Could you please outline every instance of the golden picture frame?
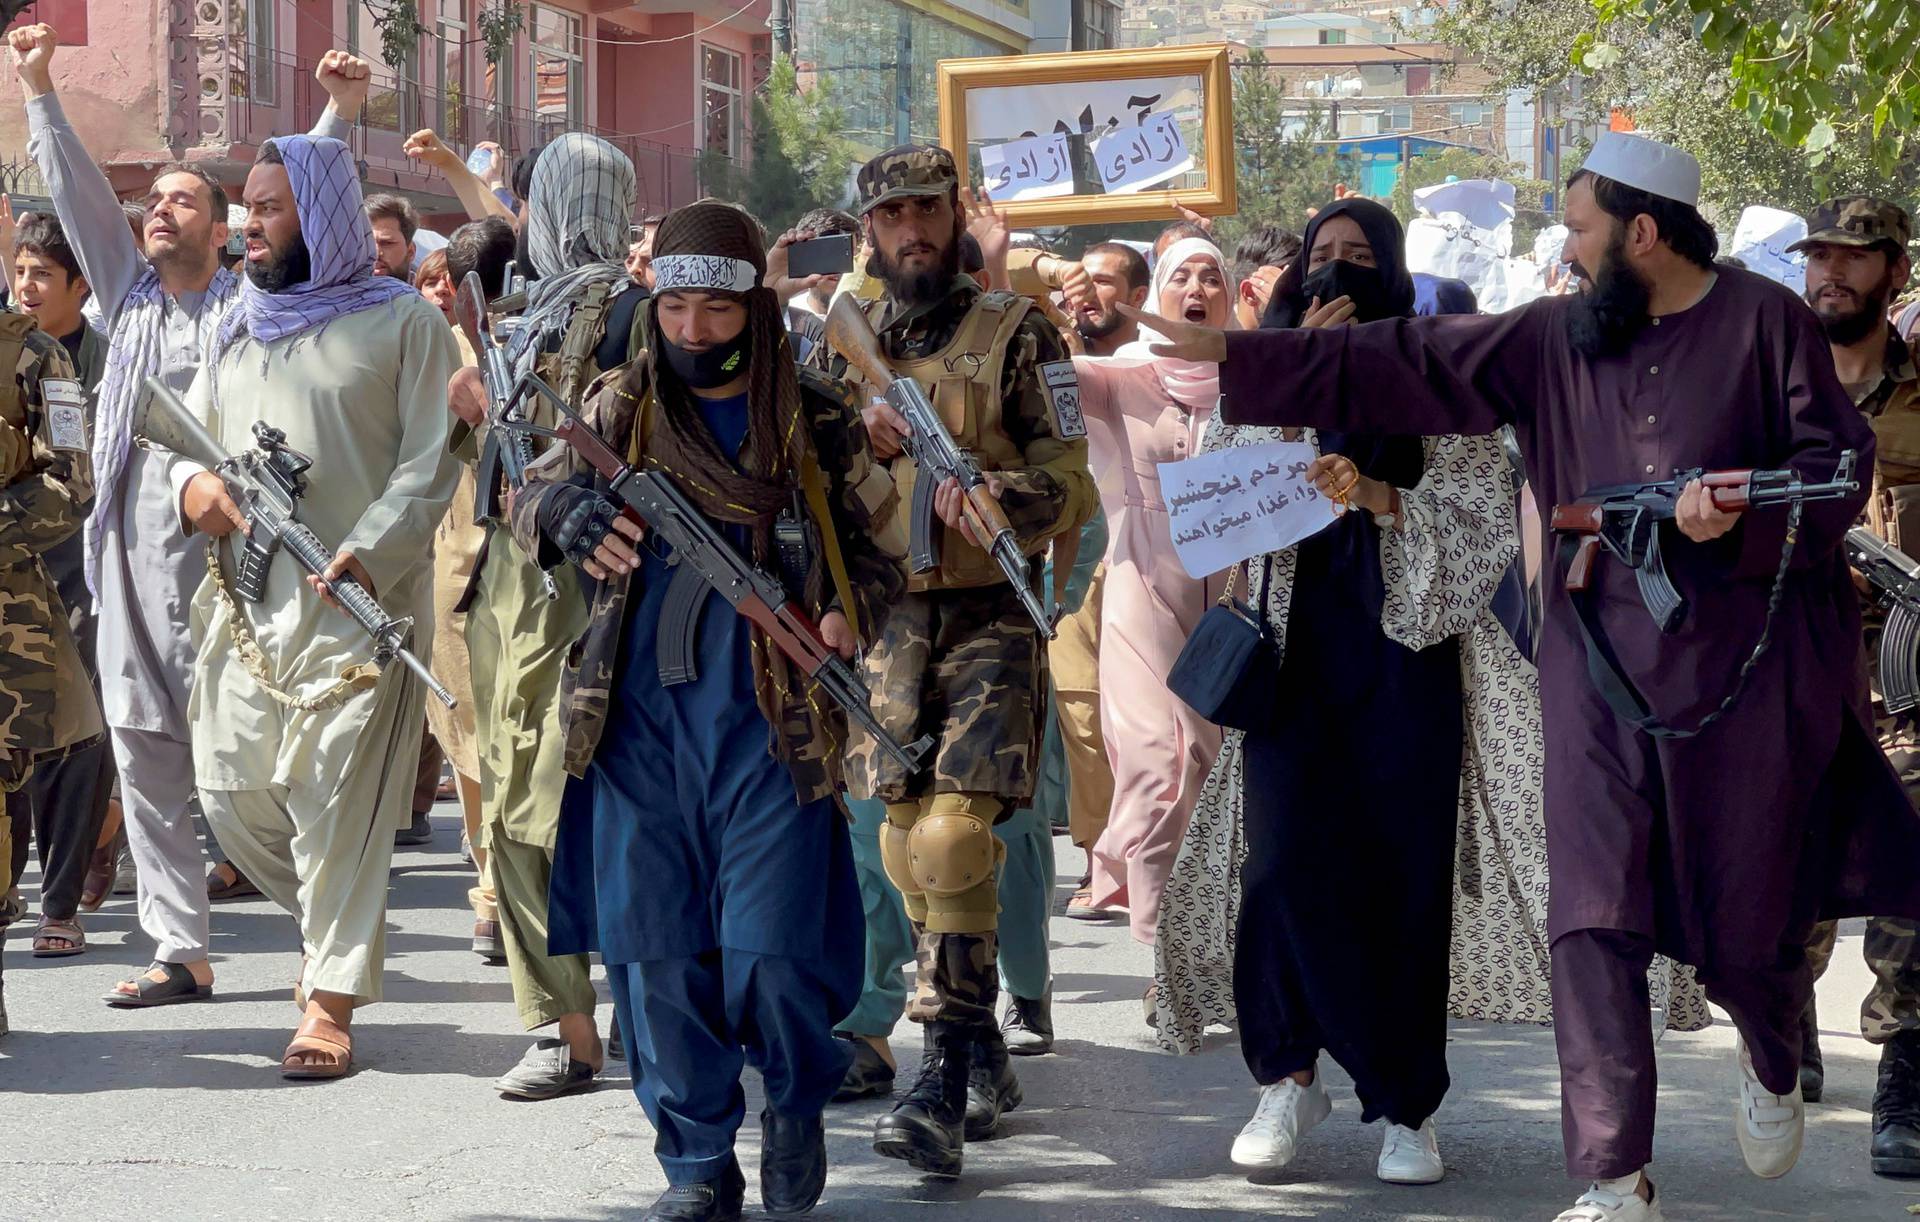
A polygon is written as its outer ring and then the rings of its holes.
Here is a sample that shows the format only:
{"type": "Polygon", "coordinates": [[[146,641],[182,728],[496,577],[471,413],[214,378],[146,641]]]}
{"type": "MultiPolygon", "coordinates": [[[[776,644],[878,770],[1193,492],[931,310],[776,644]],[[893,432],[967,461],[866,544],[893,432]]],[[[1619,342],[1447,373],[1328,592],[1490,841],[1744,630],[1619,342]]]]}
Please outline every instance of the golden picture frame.
{"type": "MultiPolygon", "coordinates": [[[[1197,126],[1204,146],[1199,156],[1187,159],[1195,168],[1204,165],[1204,185],[1161,189],[1128,189],[1123,193],[1057,193],[1048,197],[999,200],[999,209],[1015,228],[1176,218],[1176,205],[1210,217],[1237,212],[1229,44],[1221,44],[942,60],[938,65],[940,143],[955,154],[961,186],[974,186],[974,157],[970,155],[969,94],[988,90],[1009,91],[1073,85],[1197,78],[1201,114],[1197,126]]],[[[995,103],[1003,113],[1011,112],[1015,97],[995,103]]],[[[1069,187],[1087,181],[1082,173],[1069,187]]],[[[1031,113],[1044,116],[1045,107],[1031,113]]]]}

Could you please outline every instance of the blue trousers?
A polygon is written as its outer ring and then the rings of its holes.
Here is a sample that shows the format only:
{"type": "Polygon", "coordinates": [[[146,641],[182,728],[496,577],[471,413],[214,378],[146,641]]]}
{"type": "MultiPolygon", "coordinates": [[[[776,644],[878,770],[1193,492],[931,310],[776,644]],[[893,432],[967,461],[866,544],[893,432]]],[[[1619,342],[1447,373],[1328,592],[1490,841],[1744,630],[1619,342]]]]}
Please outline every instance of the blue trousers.
{"type": "Polygon", "coordinates": [[[845,1075],[852,1051],[831,1032],[844,1003],[836,988],[801,959],[721,948],[688,957],[608,965],[608,980],[623,1031],[636,1094],[656,1133],[655,1152],[670,1184],[678,1186],[716,1178],[733,1156],[734,1138],[746,1114],[741,1069],[750,1064],[762,1075],[767,1103],[783,1116],[806,1117],[820,1114],[845,1075]]]}

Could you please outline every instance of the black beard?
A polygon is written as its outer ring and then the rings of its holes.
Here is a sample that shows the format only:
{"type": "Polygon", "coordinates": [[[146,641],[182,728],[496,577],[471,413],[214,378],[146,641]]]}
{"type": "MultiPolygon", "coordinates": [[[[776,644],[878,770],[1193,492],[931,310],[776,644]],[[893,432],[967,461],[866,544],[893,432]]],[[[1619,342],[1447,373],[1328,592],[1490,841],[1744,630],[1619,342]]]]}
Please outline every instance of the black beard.
{"type": "MultiPolygon", "coordinates": [[[[1575,294],[1567,315],[1568,338],[1573,347],[1587,357],[1617,356],[1625,352],[1649,320],[1651,287],[1626,261],[1623,232],[1617,231],[1608,245],[1606,260],[1591,280],[1591,288],[1575,294]]],[[[1575,267],[1583,275],[1586,269],[1575,267]]]]}
{"type": "Polygon", "coordinates": [[[262,292],[273,294],[281,293],[293,286],[307,281],[311,276],[311,257],[302,237],[296,235],[287,250],[277,253],[270,251],[268,259],[262,263],[246,263],[246,273],[249,281],[262,292]]]}
{"type": "Polygon", "coordinates": [[[1831,345],[1847,347],[1857,344],[1872,334],[1885,314],[1892,291],[1890,277],[1879,286],[1863,295],[1861,307],[1856,311],[1844,314],[1829,314],[1816,303],[1821,289],[1809,289],[1806,294],[1807,303],[1813,308],[1831,345]]]}
{"type": "Polygon", "coordinates": [[[1076,324],[1077,331],[1084,339],[1103,339],[1119,330],[1127,320],[1116,309],[1094,319],[1083,319],[1076,324]]]}
{"type": "Polygon", "coordinates": [[[945,246],[936,269],[917,273],[906,273],[888,256],[876,247],[870,260],[869,273],[880,277],[888,286],[889,295],[898,303],[910,305],[931,303],[945,297],[953,281],[959,274],[959,252],[957,237],[945,246]]]}

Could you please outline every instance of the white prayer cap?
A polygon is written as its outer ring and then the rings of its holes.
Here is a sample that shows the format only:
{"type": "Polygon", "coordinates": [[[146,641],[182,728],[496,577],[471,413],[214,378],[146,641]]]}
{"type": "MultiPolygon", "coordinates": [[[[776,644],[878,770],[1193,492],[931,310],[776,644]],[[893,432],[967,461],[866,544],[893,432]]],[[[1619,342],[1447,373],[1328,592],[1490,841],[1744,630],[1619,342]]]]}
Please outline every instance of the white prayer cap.
{"type": "Polygon", "coordinates": [[[1693,207],[1698,207],[1701,179],[1700,165],[1693,156],[1681,150],[1644,137],[1620,132],[1607,131],[1600,134],[1581,169],[1622,184],[1693,207]]]}

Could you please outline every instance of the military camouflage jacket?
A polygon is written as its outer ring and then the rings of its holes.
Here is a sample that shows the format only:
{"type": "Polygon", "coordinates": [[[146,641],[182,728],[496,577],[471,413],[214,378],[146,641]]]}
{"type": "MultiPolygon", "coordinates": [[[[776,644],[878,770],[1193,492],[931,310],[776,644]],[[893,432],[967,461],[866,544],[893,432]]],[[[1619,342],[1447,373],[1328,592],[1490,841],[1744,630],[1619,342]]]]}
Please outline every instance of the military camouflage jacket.
{"type": "Polygon", "coordinates": [[[1882,377],[1868,387],[1856,388],[1856,405],[1866,414],[1876,436],[1873,494],[1866,508],[1866,523],[1873,532],[1911,554],[1920,554],[1920,377],[1908,342],[1890,333],[1882,377]]]}
{"type": "MultiPolygon", "coordinates": [[[[826,498],[856,606],[849,617],[868,643],[905,587],[905,537],[897,518],[897,497],[890,477],[873,461],[856,394],[846,384],[812,370],[800,370],[801,399],[808,414],[814,452],[826,484],[826,498]]],[[[621,644],[633,576],[620,576],[590,586],[589,627],[570,649],[561,688],[566,770],[573,776],[583,776],[598,747],[618,673],[621,644]]],[[[847,738],[844,720],[830,698],[815,692],[812,701],[798,681],[786,695],[777,732],[785,738],[785,749],[800,800],[813,801],[841,788],[839,747],[847,738]]],[[[544,569],[558,566],[565,558],[540,531],[541,507],[560,481],[606,490],[606,482],[571,451],[559,446],[560,456],[551,455],[530,469],[528,482],[512,504],[511,523],[516,540],[544,569]]],[[[583,417],[616,452],[630,452],[641,403],[621,387],[622,370],[599,378],[589,392],[583,417]]],[[[815,620],[840,604],[831,579],[820,573],[806,585],[828,591],[824,600],[806,609],[815,620]]]]}
{"type": "Polygon", "coordinates": [[[40,557],[80,529],[93,492],[84,407],[74,369],[63,347],[18,315],[0,314],[0,351],[19,353],[6,375],[12,379],[10,393],[0,397],[0,630],[7,644],[0,661],[0,787],[11,791],[27,778],[36,759],[51,758],[102,733],[98,703],[71,634],[66,610],[40,557]]]}
{"type": "MultiPolygon", "coordinates": [[[[1072,359],[1058,331],[1037,311],[1030,311],[1017,330],[1001,376],[1002,421],[1010,440],[1025,456],[1028,465],[994,471],[1002,486],[1000,502],[1024,549],[1030,551],[1035,543],[1078,530],[1097,508],[1097,490],[1089,472],[1086,441],[1063,439],[1056,430],[1053,410],[1038,366],[1072,359]]],[[[982,292],[970,277],[957,276],[945,297],[931,303],[905,306],[889,299],[877,331],[884,355],[890,360],[913,360],[937,353],[951,342],[982,292]]],[[[844,377],[847,362],[823,342],[810,352],[809,365],[844,377]]],[[[896,463],[911,465],[903,455],[896,463]]]]}

